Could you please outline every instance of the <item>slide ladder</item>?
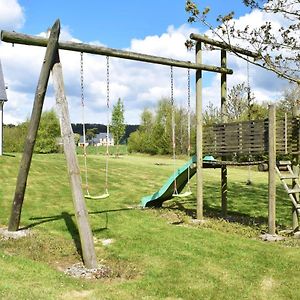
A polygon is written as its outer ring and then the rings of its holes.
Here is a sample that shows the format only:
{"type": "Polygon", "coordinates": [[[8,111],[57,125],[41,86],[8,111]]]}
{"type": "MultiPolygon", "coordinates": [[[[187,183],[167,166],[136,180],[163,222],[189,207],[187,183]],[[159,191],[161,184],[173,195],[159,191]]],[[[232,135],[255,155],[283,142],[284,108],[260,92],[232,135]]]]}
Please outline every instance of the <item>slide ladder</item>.
{"type": "Polygon", "coordinates": [[[289,161],[279,161],[276,165],[276,171],[283,185],[291,200],[293,205],[299,214],[300,214],[300,206],[299,197],[297,197],[297,193],[298,195],[300,191],[300,185],[299,178],[294,172],[291,167],[291,162],[289,161]],[[289,186],[286,181],[287,180],[292,180],[292,185],[289,186]]]}

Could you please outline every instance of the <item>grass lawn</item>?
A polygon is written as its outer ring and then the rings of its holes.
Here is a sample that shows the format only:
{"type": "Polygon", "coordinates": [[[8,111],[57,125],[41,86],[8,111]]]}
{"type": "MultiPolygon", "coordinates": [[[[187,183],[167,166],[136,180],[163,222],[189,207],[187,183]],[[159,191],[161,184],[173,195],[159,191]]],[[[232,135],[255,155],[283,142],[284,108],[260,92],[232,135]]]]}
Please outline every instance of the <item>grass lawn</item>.
{"type": "MultiPolygon", "coordinates": [[[[258,235],[267,228],[267,173],[259,173],[253,168],[251,175],[252,185],[245,185],[248,175],[247,168],[229,168],[228,193],[229,216],[227,221],[220,219],[220,170],[204,169],[204,209],[206,221],[203,225],[192,222],[196,212],[195,177],[191,183],[193,194],[190,198],[167,201],[161,210],[139,209],[140,198],[157,190],[173,172],[173,162],[169,158],[138,155],[123,155],[118,158],[111,157],[109,164],[109,185],[110,197],[103,200],[87,200],[90,221],[94,236],[98,262],[112,268],[111,277],[95,280],[77,279],[64,274],[66,268],[81,261],[79,239],[76,227],[64,156],[60,154],[33,156],[21,221],[22,228],[30,228],[31,235],[17,240],[0,240],[0,299],[268,299],[300,299],[298,287],[300,272],[299,264],[300,258],[299,241],[289,237],[283,242],[269,243],[259,240],[258,235]],[[106,246],[101,242],[108,239],[113,241],[106,246]]],[[[5,228],[9,217],[18,169],[21,155],[0,157],[0,225],[5,228]]],[[[89,177],[91,194],[103,194],[105,159],[104,155],[91,154],[88,158],[89,177]]],[[[291,227],[291,206],[287,196],[278,181],[277,196],[277,223],[279,230],[291,227]]],[[[177,160],[178,167],[183,164],[184,160],[177,160]]],[[[83,158],[79,155],[79,162],[83,167],[83,158]]]]}

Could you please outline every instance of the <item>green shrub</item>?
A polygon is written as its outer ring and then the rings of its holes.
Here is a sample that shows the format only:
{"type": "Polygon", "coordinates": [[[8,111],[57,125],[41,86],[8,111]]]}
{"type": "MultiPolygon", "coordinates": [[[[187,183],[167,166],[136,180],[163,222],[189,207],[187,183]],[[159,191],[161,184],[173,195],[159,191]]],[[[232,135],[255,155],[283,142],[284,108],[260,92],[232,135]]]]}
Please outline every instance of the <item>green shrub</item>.
{"type": "Polygon", "coordinates": [[[57,140],[60,135],[60,128],[59,121],[54,111],[55,110],[50,110],[43,113],[41,119],[36,142],[35,147],[35,152],[38,153],[53,153],[58,152],[58,145],[57,140]]]}

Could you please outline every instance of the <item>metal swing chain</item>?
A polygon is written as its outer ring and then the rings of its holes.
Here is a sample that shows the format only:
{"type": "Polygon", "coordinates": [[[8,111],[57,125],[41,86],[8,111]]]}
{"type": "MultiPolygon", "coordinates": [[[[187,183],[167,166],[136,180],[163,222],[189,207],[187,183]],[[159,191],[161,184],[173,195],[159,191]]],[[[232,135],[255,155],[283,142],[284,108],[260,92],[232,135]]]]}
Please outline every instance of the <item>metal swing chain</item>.
{"type": "Polygon", "coordinates": [[[172,141],[173,159],[173,168],[175,180],[174,181],[174,194],[177,195],[178,193],[177,188],[176,175],[175,177],[176,169],[176,150],[175,131],[175,118],[174,99],[174,85],[173,70],[173,66],[171,66],[170,69],[170,79],[171,91],[170,100],[172,112],[171,120],[172,132],[172,141]]]}
{"type": "Polygon", "coordinates": [[[105,183],[105,193],[108,194],[108,170],[109,164],[108,166],[109,150],[109,145],[108,145],[110,129],[109,126],[109,119],[110,99],[110,69],[109,56],[106,56],[106,80],[106,96],[107,116],[107,123],[106,142],[106,156],[105,183]]]}
{"type": "MultiPolygon", "coordinates": [[[[188,134],[188,150],[187,148],[188,159],[190,159],[191,153],[191,103],[190,99],[191,101],[190,78],[190,69],[188,69],[187,72],[187,93],[188,111],[188,124],[187,128],[188,134]]],[[[189,192],[190,190],[190,168],[188,168],[188,181],[187,183],[188,187],[189,192]]]]}
{"type": "Polygon", "coordinates": [[[85,183],[87,195],[89,195],[88,177],[87,164],[87,160],[86,141],[86,137],[85,118],[85,113],[84,106],[85,108],[84,99],[84,78],[83,59],[83,52],[81,52],[80,55],[80,78],[81,92],[81,96],[82,116],[82,120],[83,140],[83,147],[85,175],[85,183]]]}

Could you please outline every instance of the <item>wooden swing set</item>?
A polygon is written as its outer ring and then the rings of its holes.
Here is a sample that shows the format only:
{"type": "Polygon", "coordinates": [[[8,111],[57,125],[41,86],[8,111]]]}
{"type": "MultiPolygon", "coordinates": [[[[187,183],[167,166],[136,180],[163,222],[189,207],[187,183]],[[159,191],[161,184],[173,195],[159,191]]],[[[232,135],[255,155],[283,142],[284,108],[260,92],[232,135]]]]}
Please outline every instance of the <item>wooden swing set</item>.
{"type": "MultiPolygon", "coordinates": [[[[227,68],[226,55],[226,50],[248,56],[258,58],[257,54],[241,48],[227,45],[192,33],[191,38],[196,41],[196,59],[195,63],[126,51],[81,43],[67,42],[59,42],[60,28],[60,23],[58,19],[52,27],[49,38],[45,38],[6,31],[1,31],[1,40],[10,43],[46,47],[46,51],[35,95],[31,117],[23,154],[20,165],[8,228],[9,231],[15,231],[19,229],[21,213],[32,156],[42,111],[43,104],[50,74],[52,72],[54,86],[65,156],[68,168],[68,172],[75,212],[80,238],[84,263],[87,268],[97,268],[97,262],[92,233],[88,220],[88,214],[82,189],[82,185],[69,113],[67,100],[65,93],[62,69],[59,56],[59,49],[126,59],[187,69],[196,71],[196,106],[197,180],[197,219],[203,219],[203,151],[202,88],[202,77],[203,71],[221,73],[221,112],[225,112],[226,96],[227,74],[233,74],[232,70],[227,68]],[[213,45],[221,49],[221,67],[202,64],[202,43],[213,45]]],[[[275,233],[275,169],[276,165],[275,136],[273,130],[275,126],[274,120],[275,112],[274,106],[270,106],[269,127],[269,171],[269,208],[269,233],[275,233]]],[[[222,210],[226,213],[227,205],[227,173],[226,164],[221,164],[221,178],[222,210]]]]}

